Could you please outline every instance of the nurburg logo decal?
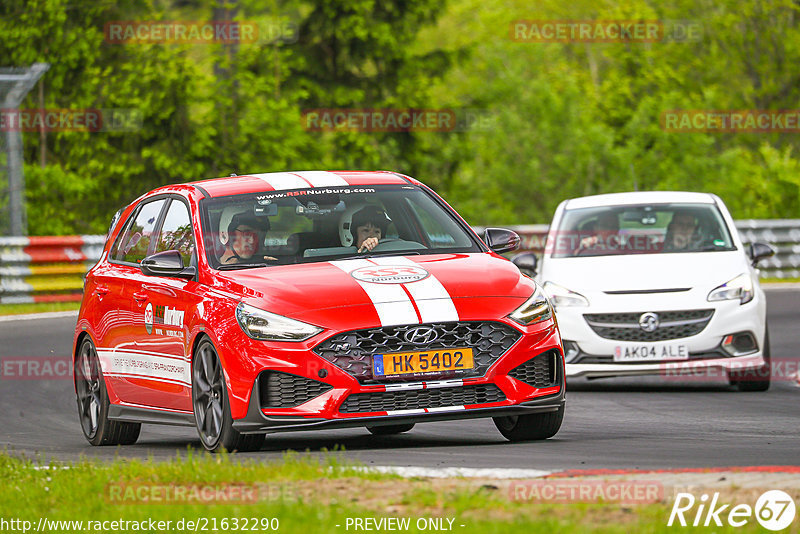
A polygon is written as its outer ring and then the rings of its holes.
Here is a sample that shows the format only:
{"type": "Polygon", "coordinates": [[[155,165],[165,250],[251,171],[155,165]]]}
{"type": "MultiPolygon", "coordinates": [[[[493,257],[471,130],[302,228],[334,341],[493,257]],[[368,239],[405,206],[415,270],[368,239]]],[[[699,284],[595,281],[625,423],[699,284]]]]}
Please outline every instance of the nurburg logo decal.
{"type": "Polygon", "coordinates": [[[365,282],[383,284],[399,284],[415,282],[426,278],[430,275],[426,270],[420,267],[408,265],[386,266],[363,267],[350,272],[351,276],[360,281],[365,282]]]}

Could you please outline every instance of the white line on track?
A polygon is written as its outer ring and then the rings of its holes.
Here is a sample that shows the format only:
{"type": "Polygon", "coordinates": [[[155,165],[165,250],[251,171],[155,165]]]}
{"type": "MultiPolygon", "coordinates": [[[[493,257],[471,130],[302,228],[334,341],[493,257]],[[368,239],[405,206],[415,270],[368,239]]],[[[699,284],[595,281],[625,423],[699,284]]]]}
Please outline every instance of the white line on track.
{"type": "Polygon", "coordinates": [[[410,466],[371,466],[357,469],[366,472],[370,472],[394,474],[408,478],[416,477],[437,478],[449,478],[453,477],[476,478],[509,479],[524,479],[544,477],[553,473],[555,471],[550,471],[531,469],[503,468],[465,468],[447,467],[437,468],[410,466]]]}
{"type": "Polygon", "coordinates": [[[23,314],[0,316],[0,322],[17,321],[27,320],[46,319],[74,317],[78,317],[78,310],[73,311],[52,312],[29,314],[23,314]]]}

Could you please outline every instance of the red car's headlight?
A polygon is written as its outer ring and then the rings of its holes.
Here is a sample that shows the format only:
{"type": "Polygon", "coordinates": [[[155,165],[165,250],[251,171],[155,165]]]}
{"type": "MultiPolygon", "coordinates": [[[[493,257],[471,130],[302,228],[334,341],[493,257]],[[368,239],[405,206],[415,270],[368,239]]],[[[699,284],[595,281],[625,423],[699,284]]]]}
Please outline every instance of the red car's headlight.
{"type": "Polygon", "coordinates": [[[262,310],[241,302],[236,309],[236,318],[243,331],[250,337],[257,340],[278,341],[303,341],[321,332],[321,328],[262,310]]]}
{"type": "Polygon", "coordinates": [[[552,309],[547,298],[537,283],[534,293],[531,297],[508,317],[522,325],[530,325],[552,318],[552,309]]]}

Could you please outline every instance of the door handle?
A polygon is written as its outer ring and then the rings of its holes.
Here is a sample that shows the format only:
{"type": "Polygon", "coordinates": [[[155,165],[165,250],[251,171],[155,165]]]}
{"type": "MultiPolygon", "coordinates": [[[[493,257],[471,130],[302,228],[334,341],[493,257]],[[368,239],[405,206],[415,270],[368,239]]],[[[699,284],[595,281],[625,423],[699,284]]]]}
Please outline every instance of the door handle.
{"type": "Polygon", "coordinates": [[[105,286],[96,286],[94,290],[95,294],[102,299],[102,298],[110,292],[109,288],[105,286]]]}
{"type": "Polygon", "coordinates": [[[142,303],[147,300],[148,296],[147,293],[141,292],[136,292],[132,294],[133,299],[141,306],[142,303]]]}

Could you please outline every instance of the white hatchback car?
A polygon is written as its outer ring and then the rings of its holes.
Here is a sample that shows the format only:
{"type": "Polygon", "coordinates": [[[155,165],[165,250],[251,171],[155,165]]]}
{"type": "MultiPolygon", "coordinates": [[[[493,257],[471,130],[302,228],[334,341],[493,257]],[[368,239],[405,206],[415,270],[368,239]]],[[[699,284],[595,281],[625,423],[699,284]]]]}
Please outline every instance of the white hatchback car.
{"type": "MultiPolygon", "coordinates": [[[[683,379],[687,376],[725,376],[741,390],[763,391],[769,388],[770,374],[765,295],[758,282],[757,261],[775,253],[768,244],[758,243],[744,247],[727,209],[717,195],[685,192],[637,192],[592,196],[563,201],[557,209],[550,228],[538,278],[554,306],[564,342],[567,376],[604,377],[655,374],[683,379]]],[[[514,262],[523,269],[536,271],[535,257],[521,254],[514,262]]]]}

